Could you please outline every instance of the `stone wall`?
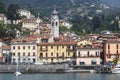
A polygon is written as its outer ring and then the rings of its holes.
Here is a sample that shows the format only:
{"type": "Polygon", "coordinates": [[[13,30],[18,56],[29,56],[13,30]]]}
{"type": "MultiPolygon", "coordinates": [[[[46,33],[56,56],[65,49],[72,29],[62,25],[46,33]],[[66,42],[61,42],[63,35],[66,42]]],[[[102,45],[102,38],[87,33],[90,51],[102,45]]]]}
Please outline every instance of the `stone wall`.
{"type": "MultiPolygon", "coordinates": [[[[37,72],[35,73],[46,72],[62,72],[67,69],[68,69],[68,65],[66,64],[62,64],[64,65],[19,65],[18,70],[21,72],[27,73],[28,72],[30,73],[35,72],[33,73],[37,72]]],[[[0,72],[15,72],[16,70],[16,65],[0,65],[0,72]]]]}

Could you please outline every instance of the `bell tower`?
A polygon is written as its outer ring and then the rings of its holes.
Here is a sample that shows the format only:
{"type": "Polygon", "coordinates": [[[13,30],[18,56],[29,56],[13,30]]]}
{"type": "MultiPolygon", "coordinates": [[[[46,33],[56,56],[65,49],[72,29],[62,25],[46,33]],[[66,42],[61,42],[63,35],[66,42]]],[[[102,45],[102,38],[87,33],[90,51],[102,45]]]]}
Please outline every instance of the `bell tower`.
{"type": "Polygon", "coordinates": [[[59,20],[58,13],[55,8],[53,12],[52,11],[51,20],[51,33],[53,37],[59,37],[59,20]]]}

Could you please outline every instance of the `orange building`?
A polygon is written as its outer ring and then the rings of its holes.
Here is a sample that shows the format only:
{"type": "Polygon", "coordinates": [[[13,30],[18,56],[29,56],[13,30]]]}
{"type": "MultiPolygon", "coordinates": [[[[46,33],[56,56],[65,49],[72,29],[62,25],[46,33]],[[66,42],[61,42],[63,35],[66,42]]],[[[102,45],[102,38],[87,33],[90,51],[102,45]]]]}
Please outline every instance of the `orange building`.
{"type": "MultiPolygon", "coordinates": [[[[120,58],[120,41],[114,40],[110,41],[109,39],[109,41],[105,41],[104,44],[104,64],[107,62],[111,61],[112,63],[113,59],[118,58],[120,58]]],[[[118,63],[120,62],[119,60],[118,63]]]]}

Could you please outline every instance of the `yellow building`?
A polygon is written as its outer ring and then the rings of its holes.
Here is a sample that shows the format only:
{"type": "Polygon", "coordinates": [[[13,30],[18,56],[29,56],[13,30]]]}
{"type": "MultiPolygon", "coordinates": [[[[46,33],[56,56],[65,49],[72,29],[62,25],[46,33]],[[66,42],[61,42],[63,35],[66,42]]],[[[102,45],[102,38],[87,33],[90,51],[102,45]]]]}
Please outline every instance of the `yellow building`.
{"type": "Polygon", "coordinates": [[[47,63],[51,63],[54,62],[52,63],[62,62],[71,61],[73,58],[73,53],[74,55],[76,48],[75,50],[76,44],[76,42],[49,42],[47,43],[39,43],[38,46],[38,52],[37,61],[40,62],[47,63]]]}

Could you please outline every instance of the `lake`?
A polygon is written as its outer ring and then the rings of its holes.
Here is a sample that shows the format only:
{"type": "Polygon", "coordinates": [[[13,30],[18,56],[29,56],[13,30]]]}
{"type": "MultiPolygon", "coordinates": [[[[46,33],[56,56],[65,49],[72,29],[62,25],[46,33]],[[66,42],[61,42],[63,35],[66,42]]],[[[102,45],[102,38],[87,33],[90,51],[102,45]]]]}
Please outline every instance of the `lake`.
{"type": "Polygon", "coordinates": [[[0,80],[120,80],[120,74],[97,74],[93,73],[95,74],[89,73],[41,73],[39,74],[22,74],[22,75],[17,77],[13,74],[0,74],[0,80]]]}

